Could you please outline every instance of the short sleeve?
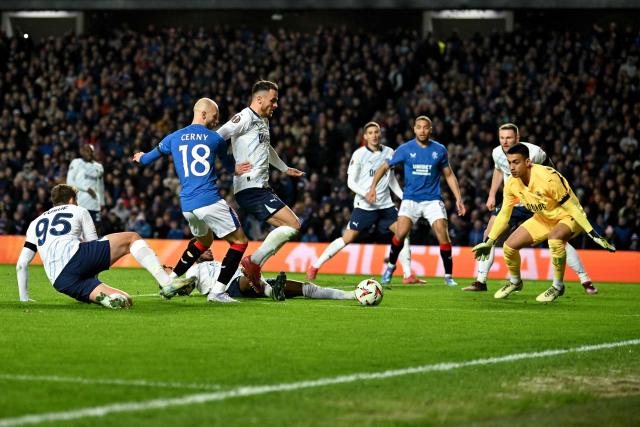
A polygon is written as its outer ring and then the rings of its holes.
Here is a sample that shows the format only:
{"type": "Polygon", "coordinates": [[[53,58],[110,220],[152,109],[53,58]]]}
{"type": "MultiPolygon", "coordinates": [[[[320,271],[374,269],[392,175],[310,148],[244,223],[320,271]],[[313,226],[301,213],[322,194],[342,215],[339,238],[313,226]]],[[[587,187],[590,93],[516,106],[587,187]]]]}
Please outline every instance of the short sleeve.
{"type": "Polygon", "coordinates": [[[439,169],[443,169],[449,166],[448,153],[449,152],[445,149],[444,149],[441,157],[439,160],[438,165],[439,169]]]}
{"type": "Polygon", "coordinates": [[[532,156],[531,157],[532,162],[535,164],[544,164],[547,158],[546,153],[541,148],[537,147],[536,148],[532,156]]]}
{"type": "Polygon", "coordinates": [[[251,118],[246,114],[240,112],[234,116],[221,127],[216,132],[223,138],[221,139],[227,140],[233,137],[241,134],[247,131],[249,127],[251,122],[251,118]]]}
{"type": "Polygon", "coordinates": [[[391,158],[391,159],[386,160],[387,164],[391,167],[401,163],[404,163],[405,159],[405,154],[404,154],[406,150],[403,150],[403,145],[396,150],[391,158]]]}

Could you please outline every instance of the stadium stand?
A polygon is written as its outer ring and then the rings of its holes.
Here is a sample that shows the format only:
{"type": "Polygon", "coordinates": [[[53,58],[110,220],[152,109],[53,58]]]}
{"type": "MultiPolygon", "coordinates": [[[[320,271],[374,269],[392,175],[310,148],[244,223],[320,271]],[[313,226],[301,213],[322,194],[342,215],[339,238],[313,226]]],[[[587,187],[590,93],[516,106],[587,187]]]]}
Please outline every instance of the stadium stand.
{"type": "MultiPolygon", "coordinates": [[[[306,172],[306,179],[297,180],[273,171],[272,186],[304,221],[301,238],[310,241],[330,241],[339,235],[350,215],[352,197],[346,186],[347,161],[360,142],[362,124],[373,119],[381,124],[387,145],[394,147],[412,137],[411,118],[427,113],[434,121],[434,138],[447,146],[469,211],[465,218],[450,215],[451,239],[456,246],[476,243],[489,214],[484,206],[492,174],[491,150],[497,143],[496,128],[505,121],[519,124],[523,140],[541,145],[573,186],[591,221],[621,249],[639,250],[640,163],[637,137],[640,133],[640,32],[612,26],[579,32],[546,31],[544,27],[463,39],[453,35],[442,43],[429,35],[425,40],[412,31],[398,30],[382,33],[322,27],[313,32],[242,30],[220,27],[210,31],[173,28],[139,31],[115,29],[107,36],[92,35],[51,38],[39,42],[0,35],[0,234],[24,234],[29,221],[51,206],[47,198],[50,187],[65,180],[67,168],[82,144],[93,144],[105,169],[106,205],[102,212],[104,233],[136,229],[143,237],[186,238],[190,235],[178,206],[177,181],[170,162],[163,158],[147,169],[139,169],[128,160],[133,152],[148,150],[169,132],[190,123],[192,103],[200,96],[209,96],[219,103],[223,122],[245,106],[252,83],[262,77],[280,84],[280,105],[271,121],[274,145],[285,162],[306,172]]],[[[249,238],[260,240],[266,232],[254,218],[241,217],[249,238]]],[[[422,224],[412,232],[413,243],[434,243],[422,224]]],[[[235,207],[230,190],[231,176],[224,172],[219,176],[223,195],[235,207]]],[[[445,190],[444,197],[448,212],[454,212],[451,195],[445,190]]],[[[581,239],[576,247],[593,247],[589,240],[581,239]]]]}

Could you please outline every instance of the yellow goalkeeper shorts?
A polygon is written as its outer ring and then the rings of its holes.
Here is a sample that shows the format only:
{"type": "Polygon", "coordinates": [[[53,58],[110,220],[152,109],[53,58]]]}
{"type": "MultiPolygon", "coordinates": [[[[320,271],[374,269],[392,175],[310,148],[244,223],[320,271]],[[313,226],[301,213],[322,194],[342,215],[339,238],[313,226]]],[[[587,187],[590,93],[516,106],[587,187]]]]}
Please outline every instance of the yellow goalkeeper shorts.
{"type": "Polygon", "coordinates": [[[535,214],[532,217],[521,224],[532,237],[534,246],[544,241],[548,240],[550,231],[559,224],[565,224],[571,231],[571,239],[583,232],[583,230],[573,218],[569,216],[566,216],[556,222],[550,222],[535,214]]]}

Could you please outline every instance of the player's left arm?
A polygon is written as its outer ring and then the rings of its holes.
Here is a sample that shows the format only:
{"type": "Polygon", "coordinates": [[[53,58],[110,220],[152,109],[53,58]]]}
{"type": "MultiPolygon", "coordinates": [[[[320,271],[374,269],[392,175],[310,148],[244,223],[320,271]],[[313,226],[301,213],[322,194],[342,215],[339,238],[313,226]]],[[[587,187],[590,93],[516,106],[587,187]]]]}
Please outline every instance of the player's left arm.
{"type": "Polygon", "coordinates": [[[457,178],[449,165],[442,168],[442,172],[451,190],[454,194],[456,201],[457,214],[460,216],[464,216],[466,213],[466,209],[463,201],[457,178]]]}
{"type": "Polygon", "coordinates": [[[155,148],[150,151],[146,153],[142,152],[138,152],[134,154],[132,160],[141,164],[145,166],[155,161],[164,155],[171,154],[171,138],[173,134],[170,134],[163,139],[155,148]]]}
{"type": "Polygon", "coordinates": [[[25,242],[16,264],[16,270],[19,294],[19,298],[21,302],[27,302],[31,301],[29,297],[28,288],[28,266],[35,257],[37,250],[35,230],[35,226],[32,222],[27,230],[25,242]]]}
{"type": "Polygon", "coordinates": [[[285,173],[290,176],[296,177],[300,177],[305,175],[305,173],[297,169],[287,166],[285,162],[281,159],[273,147],[270,145],[268,146],[269,162],[270,164],[280,171],[285,173]]]}
{"type": "Polygon", "coordinates": [[[549,182],[551,196],[555,198],[558,202],[560,207],[571,216],[586,233],[600,246],[614,253],[616,248],[596,232],[586,216],[579,202],[575,197],[571,197],[569,187],[563,176],[554,171],[552,181],[549,182]]]}

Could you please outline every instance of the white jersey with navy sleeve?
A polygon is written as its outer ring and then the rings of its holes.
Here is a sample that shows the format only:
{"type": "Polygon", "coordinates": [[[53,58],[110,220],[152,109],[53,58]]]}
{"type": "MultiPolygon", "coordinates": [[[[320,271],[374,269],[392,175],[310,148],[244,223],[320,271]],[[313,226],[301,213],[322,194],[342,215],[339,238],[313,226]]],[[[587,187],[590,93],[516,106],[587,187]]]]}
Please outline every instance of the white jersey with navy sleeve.
{"type": "Polygon", "coordinates": [[[366,145],[355,150],[350,161],[348,171],[350,188],[355,192],[354,207],[366,210],[376,210],[389,208],[394,206],[390,193],[390,176],[393,172],[390,168],[382,177],[376,187],[376,203],[370,204],[365,197],[371,186],[375,172],[385,160],[391,159],[394,153],[394,150],[383,145],[379,151],[372,151],[366,145]]]}
{"type": "MultiPolygon", "coordinates": [[[[216,283],[221,271],[221,263],[218,261],[209,261],[205,262],[197,263],[190,267],[185,274],[187,278],[196,277],[196,286],[199,292],[204,295],[208,294],[211,289],[216,283]]],[[[226,292],[233,280],[242,275],[242,271],[238,268],[226,286],[224,291],[226,292]]]]}
{"type": "Polygon", "coordinates": [[[269,157],[270,139],[268,119],[261,117],[248,106],[233,117],[216,131],[226,140],[231,140],[232,150],[236,163],[249,161],[253,167],[250,171],[242,175],[233,177],[234,194],[249,188],[269,188],[269,157]]]}
{"type": "Polygon", "coordinates": [[[37,248],[43,263],[45,271],[49,280],[53,284],[68,262],[76,253],[81,242],[96,240],[97,234],[93,221],[87,209],[74,205],[60,205],[45,212],[32,221],[27,229],[25,246],[32,248],[37,248]]]}
{"type": "MultiPolygon", "coordinates": [[[[504,184],[506,185],[507,180],[511,175],[509,164],[506,154],[501,146],[498,146],[493,149],[492,155],[495,167],[495,169],[502,171],[504,184]]],[[[546,153],[539,147],[533,144],[525,142],[519,142],[529,148],[529,157],[534,164],[543,164],[547,158],[546,153]]]]}
{"type": "Polygon", "coordinates": [[[103,177],[104,173],[104,169],[102,165],[96,161],[88,162],[81,158],[78,158],[71,161],[67,176],[67,184],[76,187],[78,191],[77,199],[78,205],[92,211],[99,211],[104,204],[104,182],[103,177]],[[87,191],[92,188],[96,194],[96,198],[91,197],[87,191]]]}

